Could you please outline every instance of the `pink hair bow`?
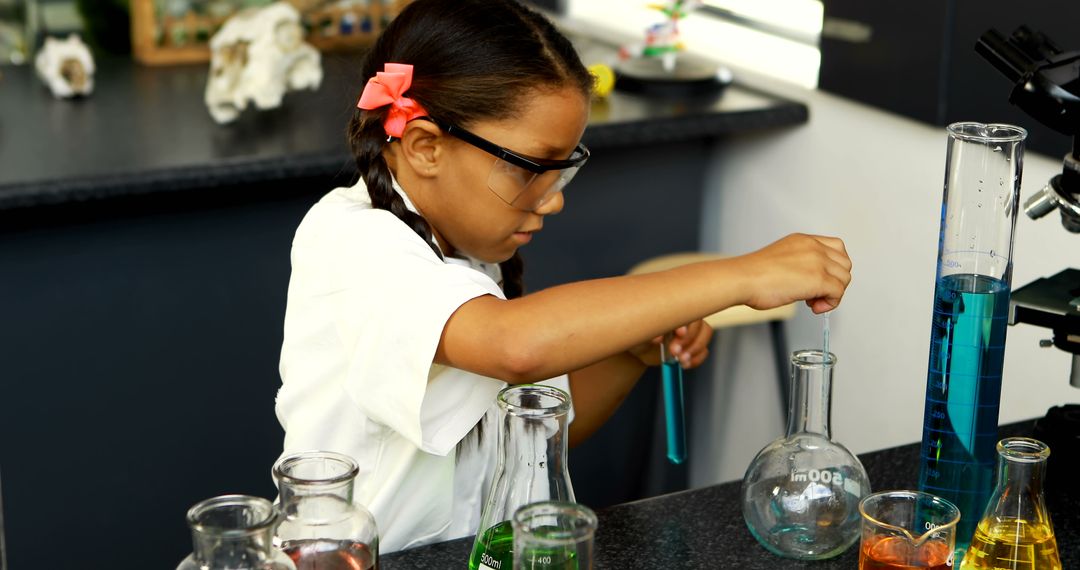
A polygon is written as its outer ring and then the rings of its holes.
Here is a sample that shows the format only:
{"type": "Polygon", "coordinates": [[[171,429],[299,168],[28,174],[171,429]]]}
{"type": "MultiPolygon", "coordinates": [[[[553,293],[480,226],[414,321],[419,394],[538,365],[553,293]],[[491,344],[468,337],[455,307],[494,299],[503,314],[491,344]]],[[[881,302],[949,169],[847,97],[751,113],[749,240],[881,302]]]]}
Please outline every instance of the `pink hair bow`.
{"type": "Polygon", "coordinates": [[[390,104],[390,108],[384,123],[384,130],[388,136],[400,138],[408,121],[420,117],[427,116],[427,113],[419,103],[402,95],[411,87],[413,66],[408,64],[386,63],[383,70],[369,80],[360,97],[357,107],[366,110],[376,109],[390,104]]]}

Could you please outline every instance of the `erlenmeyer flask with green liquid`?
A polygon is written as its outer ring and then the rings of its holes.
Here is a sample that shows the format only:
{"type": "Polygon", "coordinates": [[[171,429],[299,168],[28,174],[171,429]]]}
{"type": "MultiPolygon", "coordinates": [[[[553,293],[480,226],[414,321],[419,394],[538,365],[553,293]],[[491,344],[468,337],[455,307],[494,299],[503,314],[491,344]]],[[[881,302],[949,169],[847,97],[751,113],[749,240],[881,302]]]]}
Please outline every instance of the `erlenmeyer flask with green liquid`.
{"type": "Polygon", "coordinates": [[[511,519],[516,509],[535,502],[551,500],[574,503],[575,499],[567,467],[568,428],[570,396],[560,389],[543,385],[519,385],[505,388],[498,395],[501,417],[498,445],[499,457],[494,478],[485,504],[469,563],[469,570],[511,570],[513,563],[513,534],[511,519]]]}

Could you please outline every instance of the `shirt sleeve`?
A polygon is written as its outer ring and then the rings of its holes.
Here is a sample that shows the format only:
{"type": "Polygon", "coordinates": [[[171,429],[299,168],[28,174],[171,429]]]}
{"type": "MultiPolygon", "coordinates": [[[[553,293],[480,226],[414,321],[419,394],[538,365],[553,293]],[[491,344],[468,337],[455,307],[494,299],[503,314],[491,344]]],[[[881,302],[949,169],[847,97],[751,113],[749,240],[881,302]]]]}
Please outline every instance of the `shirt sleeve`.
{"type": "Polygon", "coordinates": [[[432,364],[446,321],[464,302],[483,295],[504,296],[500,288],[489,276],[473,268],[443,262],[419,236],[389,212],[368,209],[345,216],[331,216],[309,243],[293,243],[294,276],[300,263],[317,266],[308,274],[324,276],[307,294],[323,300],[344,354],[343,389],[355,405],[370,419],[389,427],[426,452],[446,455],[483,416],[503,382],[463,372],[429,395],[429,383],[439,372],[432,364]],[[455,413],[432,413],[430,404],[425,411],[425,397],[438,396],[437,409],[455,413]]]}

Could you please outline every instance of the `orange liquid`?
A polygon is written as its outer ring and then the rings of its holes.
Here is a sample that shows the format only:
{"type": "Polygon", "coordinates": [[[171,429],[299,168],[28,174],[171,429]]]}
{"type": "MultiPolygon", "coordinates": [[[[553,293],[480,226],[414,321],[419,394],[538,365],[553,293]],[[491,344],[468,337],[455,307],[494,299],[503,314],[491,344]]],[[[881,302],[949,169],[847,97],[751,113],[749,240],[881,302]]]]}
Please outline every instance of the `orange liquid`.
{"type": "Polygon", "coordinates": [[[298,570],[378,570],[378,565],[375,559],[375,555],[366,544],[347,540],[343,541],[323,540],[306,540],[285,541],[281,548],[293,560],[298,570]]]}
{"type": "Polygon", "coordinates": [[[918,569],[941,570],[949,570],[953,568],[950,551],[947,545],[941,542],[927,542],[916,549],[906,540],[895,537],[878,537],[861,544],[859,570],[914,570],[918,569]]]}

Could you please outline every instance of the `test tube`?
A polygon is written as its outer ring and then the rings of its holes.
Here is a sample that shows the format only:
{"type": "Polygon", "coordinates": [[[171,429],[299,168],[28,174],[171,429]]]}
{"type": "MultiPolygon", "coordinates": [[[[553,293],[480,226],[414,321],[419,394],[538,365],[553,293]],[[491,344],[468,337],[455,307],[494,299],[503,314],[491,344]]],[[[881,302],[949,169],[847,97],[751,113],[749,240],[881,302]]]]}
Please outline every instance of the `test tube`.
{"type": "Polygon", "coordinates": [[[1009,125],[966,122],[949,125],[945,183],[943,194],[924,419],[919,489],[939,496],[957,505],[962,514],[956,536],[957,548],[966,548],[992,489],[996,461],[997,425],[1012,272],[1012,254],[1022,168],[1024,129],[1009,125]]]}
{"type": "Polygon", "coordinates": [[[683,371],[678,358],[667,350],[667,346],[672,340],[674,335],[670,333],[665,335],[660,347],[666,430],[667,456],[670,462],[674,464],[681,464],[687,458],[685,428],[685,411],[683,377],[683,371]]]}
{"type": "Polygon", "coordinates": [[[591,509],[581,504],[556,501],[545,501],[526,505],[516,510],[513,516],[513,570],[591,570],[593,566],[594,535],[597,527],[597,517],[591,509]]]}

